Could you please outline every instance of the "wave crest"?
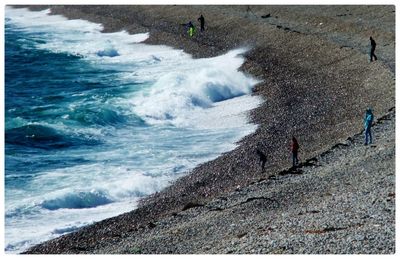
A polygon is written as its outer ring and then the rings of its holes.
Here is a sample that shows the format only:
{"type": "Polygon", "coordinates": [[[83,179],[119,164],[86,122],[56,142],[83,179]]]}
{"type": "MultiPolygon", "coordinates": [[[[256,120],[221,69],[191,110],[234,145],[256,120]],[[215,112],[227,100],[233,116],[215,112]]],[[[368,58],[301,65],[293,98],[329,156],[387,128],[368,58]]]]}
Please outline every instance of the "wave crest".
{"type": "Polygon", "coordinates": [[[97,54],[100,57],[115,57],[120,55],[116,49],[112,48],[106,48],[108,49],[97,51],[96,55],[97,54]]]}
{"type": "Polygon", "coordinates": [[[81,191],[76,193],[68,193],[56,198],[43,201],[40,205],[42,207],[49,210],[68,209],[74,209],[93,208],[99,206],[108,204],[114,202],[106,193],[99,191],[95,191],[85,192],[81,191]]]}
{"type": "Polygon", "coordinates": [[[214,106],[216,103],[251,93],[251,89],[258,81],[239,72],[238,69],[243,62],[243,58],[238,55],[246,50],[233,50],[224,55],[215,58],[194,60],[187,65],[189,69],[184,68],[178,68],[172,72],[169,72],[158,78],[150,90],[138,96],[133,100],[135,112],[147,121],[153,123],[166,121],[174,123],[181,121],[185,121],[189,116],[193,116],[192,111],[206,109],[214,106]],[[198,67],[197,71],[193,69],[194,65],[198,67]]]}

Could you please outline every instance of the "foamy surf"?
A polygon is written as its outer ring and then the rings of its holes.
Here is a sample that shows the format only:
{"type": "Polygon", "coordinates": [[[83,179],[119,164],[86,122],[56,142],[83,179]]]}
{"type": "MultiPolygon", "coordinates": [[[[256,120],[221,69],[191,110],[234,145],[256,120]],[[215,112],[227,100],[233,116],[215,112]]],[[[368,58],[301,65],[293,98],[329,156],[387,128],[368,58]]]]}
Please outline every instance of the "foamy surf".
{"type": "Polygon", "coordinates": [[[141,43],[149,34],[130,35],[126,32],[102,33],[102,25],[80,20],[70,20],[58,15],[49,15],[49,10],[34,12],[6,7],[6,178],[5,223],[6,249],[9,253],[20,252],[33,245],[72,231],[91,223],[135,209],[138,199],[163,189],[176,179],[196,166],[236,147],[236,142],[255,130],[256,126],[248,123],[248,112],[263,101],[250,95],[251,89],[258,81],[238,71],[245,59],[241,56],[246,50],[238,49],[217,57],[204,59],[193,59],[188,53],[165,46],[150,46],[141,43]],[[36,64],[29,66],[24,63],[27,59],[36,64]],[[28,72],[13,74],[15,69],[28,72]]]}

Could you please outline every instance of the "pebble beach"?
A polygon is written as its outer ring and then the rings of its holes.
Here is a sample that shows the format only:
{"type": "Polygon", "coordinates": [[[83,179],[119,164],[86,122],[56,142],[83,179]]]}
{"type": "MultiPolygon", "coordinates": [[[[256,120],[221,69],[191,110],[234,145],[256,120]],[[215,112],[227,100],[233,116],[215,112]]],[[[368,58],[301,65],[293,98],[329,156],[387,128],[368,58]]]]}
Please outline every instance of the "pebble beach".
{"type": "Polygon", "coordinates": [[[250,6],[176,5],[106,6],[30,6],[32,10],[51,9],[52,14],[61,14],[71,19],[83,19],[103,24],[105,32],[125,30],[132,34],[150,32],[146,44],[161,44],[184,50],[196,58],[214,57],[240,47],[246,47],[245,61],[240,70],[260,80],[253,90],[253,95],[261,96],[265,102],[250,113],[250,120],[258,126],[256,131],[240,140],[238,147],[214,160],[201,164],[163,190],[141,200],[137,209],[113,218],[107,219],[31,248],[24,253],[33,254],[130,254],[134,253],[155,254],[394,254],[395,248],[395,6],[250,6]],[[372,107],[376,119],[373,128],[374,144],[363,146],[363,118],[366,107],[372,107]],[[201,13],[206,18],[206,30],[189,37],[180,25],[190,20],[195,21],[201,13]],[[289,143],[294,134],[301,145],[299,167],[291,168],[289,143]],[[369,62],[369,36],[377,40],[376,54],[379,61],[369,62]],[[261,172],[256,151],[259,147],[267,156],[266,169],[261,172]]]}

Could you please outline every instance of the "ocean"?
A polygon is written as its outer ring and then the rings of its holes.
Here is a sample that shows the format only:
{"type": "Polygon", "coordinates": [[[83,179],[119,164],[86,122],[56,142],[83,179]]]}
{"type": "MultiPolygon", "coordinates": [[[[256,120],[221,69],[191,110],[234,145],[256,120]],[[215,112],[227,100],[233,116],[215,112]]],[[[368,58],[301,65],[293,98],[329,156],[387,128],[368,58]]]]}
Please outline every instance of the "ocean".
{"type": "Polygon", "coordinates": [[[245,60],[242,55],[247,49],[236,49],[214,58],[194,59],[184,51],[166,46],[148,45],[141,43],[149,37],[148,33],[131,35],[124,31],[112,33],[101,33],[103,25],[81,20],[70,20],[58,15],[49,15],[49,10],[34,12],[22,8],[14,9],[6,6],[5,11],[5,200],[5,249],[7,253],[19,253],[36,244],[76,230],[85,225],[135,209],[138,199],[163,189],[201,163],[214,159],[223,153],[235,149],[237,141],[256,130],[256,125],[249,123],[247,115],[250,110],[255,108],[263,102],[259,97],[251,96],[251,90],[259,81],[237,70],[245,60]]]}

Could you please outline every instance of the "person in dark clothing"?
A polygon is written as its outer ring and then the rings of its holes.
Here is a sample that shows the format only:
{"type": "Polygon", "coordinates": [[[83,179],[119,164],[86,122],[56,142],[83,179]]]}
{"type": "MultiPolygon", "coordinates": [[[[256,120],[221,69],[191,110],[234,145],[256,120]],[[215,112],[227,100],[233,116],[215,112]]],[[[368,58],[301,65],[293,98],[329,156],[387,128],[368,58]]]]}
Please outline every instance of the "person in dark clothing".
{"type": "Polygon", "coordinates": [[[297,139],[293,136],[292,138],[291,147],[292,155],[293,167],[295,167],[298,163],[299,162],[298,157],[298,151],[300,147],[299,146],[297,139]]]}
{"type": "Polygon", "coordinates": [[[202,14],[201,14],[199,18],[198,19],[199,23],[200,21],[201,32],[203,32],[205,30],[204,26],[205,24],[205,20],[202,14]]]}
{"type": "Polygon", "coordinates": [[[371,61],[372,63],[373,59],[377,60],[377,58],[374,52],[375,52],[376,47],[376,43],[374,39],[371,36],[370,39],[371,44],[370,55],[370,63],[371,61]]]}
{"type": "Polygon", "coordinates": [[[261,163],[261,168],[263,172],[264,170],[267,159],[266,155],[261,151],[260,151],[257,147],[256,152],[259,157],[259,163],[261,163]]]}
{"type": "Polygon", "coordinates": [[[369,107],[366,111],[365,118],[364,118],[365,136],[365,145],[372,144],[372,136],[371,129],[374,117],[373,116],[372,109],[370,108],[369,107]]]}

